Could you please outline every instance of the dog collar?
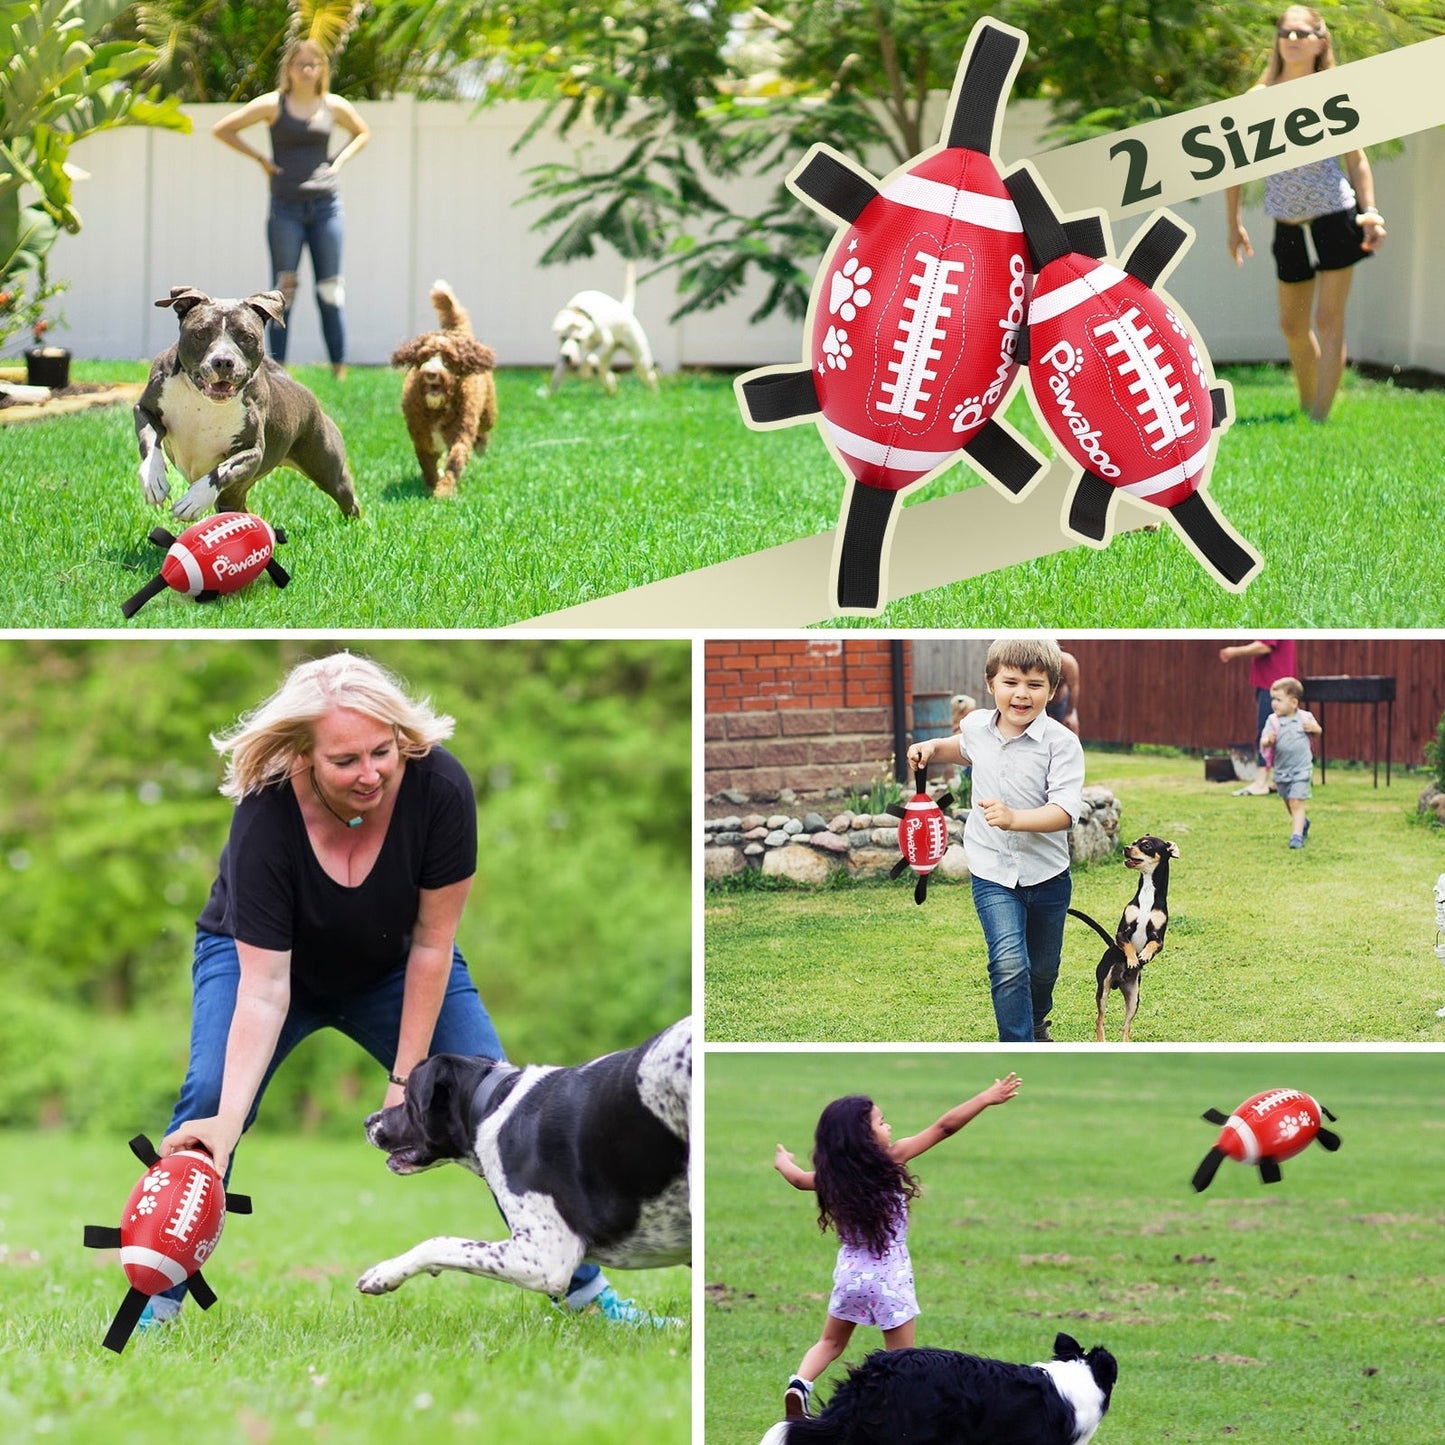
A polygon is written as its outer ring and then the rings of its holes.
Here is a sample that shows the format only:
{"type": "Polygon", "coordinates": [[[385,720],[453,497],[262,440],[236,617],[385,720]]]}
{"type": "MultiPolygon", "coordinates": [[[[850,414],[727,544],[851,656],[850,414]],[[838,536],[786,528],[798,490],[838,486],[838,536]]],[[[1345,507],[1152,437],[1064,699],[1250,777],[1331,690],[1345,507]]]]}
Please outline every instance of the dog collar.
{"type": "Polygon", "coordinates": [[[521,1073],[520,1067],[504,1063],[498,1063],[486,1076],[474,1092],[472,1102],[473,1115],[479,1119],[485,1117],[495,1095],[503,1084],[508,1083],[521,1073]]]}

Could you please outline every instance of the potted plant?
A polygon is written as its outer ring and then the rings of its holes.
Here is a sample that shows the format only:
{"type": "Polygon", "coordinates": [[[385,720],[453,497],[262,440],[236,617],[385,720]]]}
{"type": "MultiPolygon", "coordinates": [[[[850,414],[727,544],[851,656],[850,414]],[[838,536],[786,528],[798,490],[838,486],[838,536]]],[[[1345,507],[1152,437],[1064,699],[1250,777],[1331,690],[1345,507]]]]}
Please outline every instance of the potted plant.
{"type": "Polygon", "coordinates": [[[28,330],[31,342],[24,355],[27,384],[57,389],[68,385],[71,354],[68,349],[48,344],[47,338],[55,328],[64,324],[63,317],[52,313],[49,303],[67,288],[67,282],[49,282],[41,268],[36,287],[28,292],[19,277],[13,275],[0,290],[0,345],[4,345],[13,335],[28,330]]]}

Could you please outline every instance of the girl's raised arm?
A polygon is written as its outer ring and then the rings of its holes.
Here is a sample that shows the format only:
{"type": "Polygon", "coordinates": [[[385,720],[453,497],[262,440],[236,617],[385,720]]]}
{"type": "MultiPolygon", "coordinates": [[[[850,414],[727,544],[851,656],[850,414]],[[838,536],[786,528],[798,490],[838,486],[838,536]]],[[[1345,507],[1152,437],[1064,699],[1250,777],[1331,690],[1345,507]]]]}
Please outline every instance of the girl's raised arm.
{"type": "Polygon", "coordinates": [[[923,1153],[957,1132],[989,1106],[1005,1103],[1017,1093],[1022,1082],[1016,1074],[1011,1073],[974,1097],[956,1106],[923,1131],[915,1135],[893,1142],[889,1150],[891,1156],[897,1163],[905,1163],[923,1153]]]}
{"type": "Polygon", "coordinates": [[[774,1166],[781,1175],[798,1190],[813,1191],[815,1187],[815,1175],[813,1171],[805,1171],[797,1165],[792,1154],[780,1143],[775,1150],[774,1166]]]}

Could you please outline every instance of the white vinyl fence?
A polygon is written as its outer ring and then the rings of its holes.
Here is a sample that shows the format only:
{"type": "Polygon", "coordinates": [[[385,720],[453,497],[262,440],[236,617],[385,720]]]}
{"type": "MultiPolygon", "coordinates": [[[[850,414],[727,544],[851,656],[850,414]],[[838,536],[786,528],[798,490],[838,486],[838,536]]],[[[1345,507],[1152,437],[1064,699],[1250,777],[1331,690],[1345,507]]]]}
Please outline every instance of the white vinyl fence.
{"type": "MultiPolygon", "coordinates": [[[[526,168],[546,161],[575,159],[580,149],[543,133],[514,156],[511,149],[536,111],[513,103],[474,113],[470,105],[400,99],[363,106],[373,141],[340,175],[347,230],[344,263],[349,360],[383,365],[396,345],[434,324],[426,293],[436,277],[450,281],[503,366],[549,366],[554,358],[550,319],[572,293],[587,286],[620,293],[624,263],[610,253],[570,266],[542,268],[536,262],[549,239],[529,230],[540,208],[517,203],[527,190],[526,168]]],[[[90,175],[74,189],[84,228],[58,241],[51,260],[51,277],[72,283],[61,303],[68,325],[55,339],[83,358],[149,358],[174,339],[175,318],[152,303],[176,284],[193,284],[216,295],[244,295],[272,284],[265,242],[266,180],[260,167],[214,141],[209,129],[227,106],[189,106],[193,134],[122,129],[77,145],[71,158],[90,175]]],[[[1445,131],[1411,137],[1402,155],[1375,163],[1378,202],[1391,234],[1382,255],[1360,266],[1349,310],[1348,343],[1354,359],[1445,371],[1445,287],[1428,282],[1428,265],[1445,251],[1445,131]]],[[[1245,212],[1257,256],[1239,271],[1225,252],[1222,195],[1175,208],[1199,236],[1167,284],[1203,333],[1216,361],[1279,359],[1285,354],[1276,322],[1269,223],[1257,209],[1245,212]]],[[[797,360],[802,354],[801,325],[777,316],[757,327],[747,321],[763,291],[671,326],[666,320],[676,303],[670,272],[642,286],[637,309],[664,371],[684,366],[728,367],[797,360]]],[[[324,359],[307,260],[293,314],[290,359],[304,362],[324,359]]],[[[1010,104],[1002,148],[1008,161],[1036,152],[1047,114],[1040,102],[1010,104]]],[[[760,206],[771,186],[751,181],[726,192],[740,207],[760,206]]],[[[595,137],[587,152],[595,164],[620,152],[617,144],[595,137]]],[[[1121,246],[1134,223],[1115,230],[1121,246]]]]}

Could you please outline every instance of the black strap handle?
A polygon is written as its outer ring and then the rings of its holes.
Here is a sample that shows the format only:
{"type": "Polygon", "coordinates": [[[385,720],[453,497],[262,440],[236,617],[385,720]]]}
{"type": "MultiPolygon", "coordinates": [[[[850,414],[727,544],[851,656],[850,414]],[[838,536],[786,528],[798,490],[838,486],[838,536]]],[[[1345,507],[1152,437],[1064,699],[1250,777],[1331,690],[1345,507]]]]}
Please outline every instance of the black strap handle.
{"type": "Polygon", "coordinates": [[[991,148],[998,110],[1003,100],[1012,67],[1023,46],[1023,40],[984,20],[970,56],[955,108],[945,127],[945,145],[988,153],[991,148]]]}
{"type": "Polygon", "coordinates": [[[1232,585],[1239,586],[1256,566],[1254,558],[1226,529],[1206,503],[1200,492],[1196,491],[1170,509],[1170,514],[1188,538],[1195,543],[1212,568],[1232,585]]]}
{"type": "Polygon", "coordinates": [[[1033,258],[1035,271],[1041,271],[1049,263],[1073,252],[1075,248],[1068,232],[1031,172],[1025,168],[1020,168],[1003,177],[1003,183],[1014,202],[1033,258]]]}
{"type": "Polygon", "coordinates": [[[838,573],[837,599],[839,607],[871,609],[878,605],[881,583],[883,546],[897,493],[856,482],[849,490],[844,515],[840,518],[843,534],[838,573]]]}
{"type": "Polygon", "coordinates": [[[806,196],[845,224],[852,224],[867,206],[879,193],[873,182],[825,150],[817,150],[791,180],[791,187],[806,196]]]}
{"type": "Polygon", "coordinates": [[[165,590],[168,585],[162,576],[157,574],[138,591],[120,605],[123,618],[130,619],[148,602],[165,590]]]}

